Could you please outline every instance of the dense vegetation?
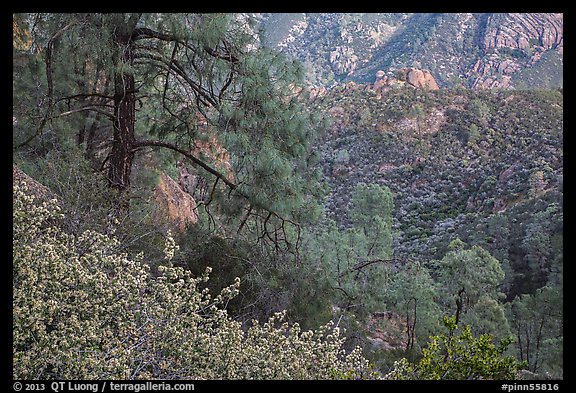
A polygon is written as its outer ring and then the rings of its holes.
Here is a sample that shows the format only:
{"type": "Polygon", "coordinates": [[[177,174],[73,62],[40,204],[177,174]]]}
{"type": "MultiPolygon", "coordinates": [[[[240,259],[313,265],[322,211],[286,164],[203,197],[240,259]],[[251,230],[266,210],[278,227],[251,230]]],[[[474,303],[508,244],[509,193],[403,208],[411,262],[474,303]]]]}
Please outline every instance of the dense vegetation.
{"type": "Polygon", "coordinates": [[[15,173],[26,172],[14,180],[13,378],[29,379],[109,378],[212,379],[507,379],[525,376],[563,378],[562,255],[563,212],[562,201],[562,91],[391,90],[378,99],[372,90],[355,85],[338,86],[311,102],[304,87],[305,65],[258,43],[254,21],[243,15],[69,14],[14,14],[13,137],[15,173]]]}
{"type": "MultiPolygon", "coordinates": [[[[437,282],[441,282],[438,260],[446,260],[451,254],[451,242],[460,239],[472,246],[488,251],[499,263],[497,285],[501,293],[488,302],[485,298],[477,306],[500,309],[491,317],[468,315],[482,325],[499,319],[492,327],[476,325],[478,330],[502,337],[509,333],[516,335],[517,354],[526,361],[526,342],[558,343],[556,332],[547,338],[535,338],[512,311],[522,299],[540,297],[539,291],[555,293],[555,311],[542,311],[555,317],[541,317],[560,331],[562,324],[561,299],[563,252],[563,212],[563,92],[555,90],[498,91],[450,90],[429,91],[407,88],[392,90],[378,98],[375,93],[361,85],[349,85],[336,88],[314,102],[314,107],[331,114],[334,121],[319,144],[319,162],[331,189],[326,199],[328,213],[342,230],[352,225],[349,214],[354,187],[360,181],[368,181],[390,189],[394,198],[394,254],[399,263],[421,262],[437,282]]],[[[560,354],[555,352],[549,359],[550,364],[538,370],[555,372],[560,354]]],[[[546,351],[539,348],[539,362],[546,351]]],[[[485,279],[489,276],[477,271],[485,279]]]]}

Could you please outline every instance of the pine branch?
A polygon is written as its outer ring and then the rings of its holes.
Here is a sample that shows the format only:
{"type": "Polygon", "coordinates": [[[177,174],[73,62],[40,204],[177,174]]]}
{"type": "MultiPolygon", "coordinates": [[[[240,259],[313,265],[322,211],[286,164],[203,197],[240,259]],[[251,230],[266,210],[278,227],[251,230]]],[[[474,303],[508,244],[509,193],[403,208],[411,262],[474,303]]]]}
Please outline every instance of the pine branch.
{"type": "Polygon", "coordinates": [[[192,79],[185,70],[185,69],[176,59],[167,59],[163,56],[158,54],[140,52],[134,55],[134,59],[140,59],[142,58],[157,61],[165,65],[170,70],[174,71],[176,75],[180,76],[196,93],[198,98],[202,98],[202,103],[206,106],[217,106],[216,100],[200,85],[192,79]]]}
{"type": "Polygon", "coordinates": [[[360,262],[355,264],[352,268],[345,271],[339,274],[337,278],[341,278],[346,275],[355,271],[360,272],[364,268],[373,264],[380,263],[405,263],[409,261],[409,259],[407,260],[399,258],[392,258],[390,259],[377,259],[365,261],[360,262]]]}
{"type": "Polygon", "coordinates": [[[55,40],[71,27],[76,24],[76,21],[72,21],[54,34],[47,43],[45,47],[45,65],[47,81],[47,87],[48,89],[47,94],[48,102],[46,110],[42,119],[34,134],[25,141],[16,146],[17,149],[29,144],[33,139],[42,134],[44,128],[47,122],[51,117],[51,113],[54,105],[53,89],[54,91],[53,82],[52,59],[52,53],[55,40]]]}
{"type": "Polygon", "coordinates": [[[216,58],[225,60],[231,63],[237,63],[239,62],[238,58],[237,58],[228,51],[225,52],[227,53],[221,53],[207,46],[204,46],[204,49],[207,53],[216,58]]]}
{"type": "MultiPolygon", "coordinates": [[[[227,176],[209,165],[192,154],[173,144],[166,142],[154,140],[142,140],[134,143],[133,145],[134,151],[144,147],[162,147],[176,152],[191,160],[194,164],[198,166],[215,176],[225,184],[229,189],[231,194],[233,192],[250,202],[251,200],[250,196],[237,189],[239,185],[229,180],[227,176]]],[[[300,224],[292,220],[282,216],[275,211],[265,206],[259,205],[258,207],[269,213],[265,220],[265,226],[271,217],[275,217],[282,221],[282,225],[281,229],[285,232],[284,223],[288,222],[293,225],[298,229],[297,233],[296,248],[300,242],[301,238],[300,224]]],[[[275,239],[273,239],[267,229],[265,228],[265,235],[272,241],[276,243],[275,239]]],[[[284,242],[289,246],[292,244],[284,237],[284,242]]]]}

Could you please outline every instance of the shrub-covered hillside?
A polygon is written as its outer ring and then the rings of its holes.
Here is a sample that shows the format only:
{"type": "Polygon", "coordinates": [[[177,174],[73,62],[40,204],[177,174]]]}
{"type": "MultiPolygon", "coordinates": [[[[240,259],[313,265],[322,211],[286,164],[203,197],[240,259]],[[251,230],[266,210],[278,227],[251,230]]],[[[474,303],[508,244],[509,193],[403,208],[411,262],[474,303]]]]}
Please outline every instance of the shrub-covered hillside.
{"type": "Polygon", "coordinates": [[[321,152],[320,164],[332,188],[327,201],[329,209],[341,226],[348,226],[346,210],[350,202],[351,191],[357,182],[366,181],[388,186],[393,191],[395,206],[395,255],[402,257],[435,258],[443,255],[450,240],[457,237],[483,246],[505,263],[510,272],[507,277],[509,296],[532,291],[547,280],[549,268],[562,260],[563,115],[563,95],[561,91],[492,91],[448,90],[428,91],[409,88],[390,91],[379,98],[371,91],[354,84],[337,88],[313,103],[315,107],[329,114],[332,124],[318,146],[321,152]]]}

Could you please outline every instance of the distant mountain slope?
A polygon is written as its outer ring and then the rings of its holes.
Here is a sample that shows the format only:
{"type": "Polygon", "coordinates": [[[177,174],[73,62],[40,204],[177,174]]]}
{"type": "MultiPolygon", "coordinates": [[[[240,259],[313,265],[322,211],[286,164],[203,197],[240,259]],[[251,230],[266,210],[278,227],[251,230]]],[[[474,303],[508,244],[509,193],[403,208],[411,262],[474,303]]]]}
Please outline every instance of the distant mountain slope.
{"type": "Polygon", "coordinates": [[[554,88],[563,86],[563,14],[530,13],[520,14],[458,13],[420,13],[413,14],[399,13],[339,14],[278,14],[261,14],[261,40],[264,45],[275,47],[303,61],[308,71],[310,83],[319,86],[329,86],[339,82],[357,81],[373,83],[377,71],[393,72],[400,68],[413,67],[430,70],[440,87],[464,86],[474,88],[554,88]]]}

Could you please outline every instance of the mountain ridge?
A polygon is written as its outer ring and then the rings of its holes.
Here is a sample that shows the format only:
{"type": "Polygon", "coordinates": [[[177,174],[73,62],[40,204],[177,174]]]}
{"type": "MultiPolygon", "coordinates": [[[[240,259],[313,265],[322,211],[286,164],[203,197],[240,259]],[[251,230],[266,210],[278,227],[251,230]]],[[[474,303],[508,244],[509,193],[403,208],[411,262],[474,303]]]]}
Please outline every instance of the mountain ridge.
{"type": "Polygon", "coordinates": [[[460,86],[474,89],[487,88],[521,89],[529,87],[546,88],[562,87],[563,47],[563,13],[455,13],[451,14],[439,13],[309,14],[260,14],[260,37],[263,45],[275,48],[302,61],[307,71],[308,82],[313,85],[326,87],[351,81],[359,83],[374,83],[377,71],[394,72],[402,68],[416,68],[429,70],[441,88],[447,88],[460,86]]]}

